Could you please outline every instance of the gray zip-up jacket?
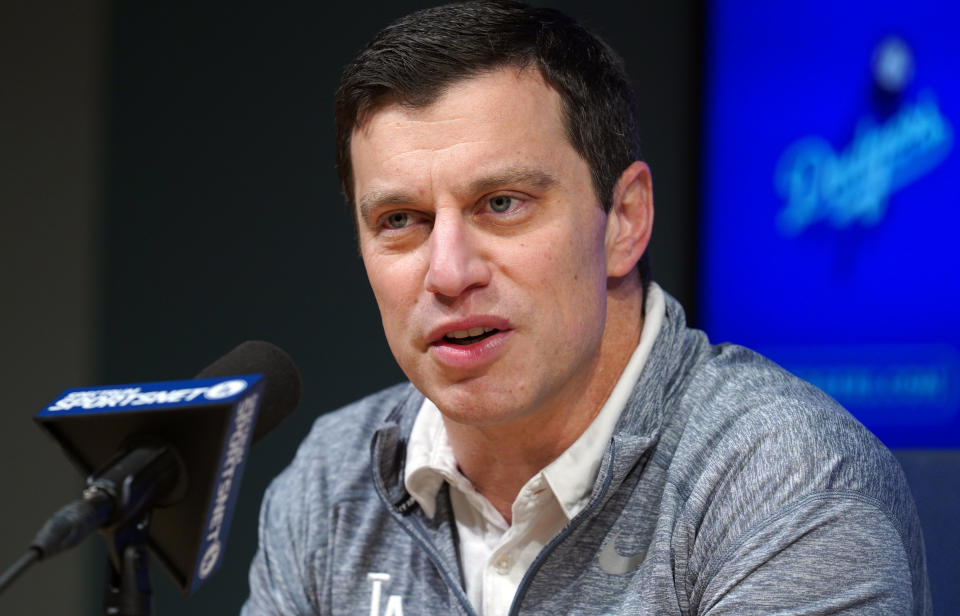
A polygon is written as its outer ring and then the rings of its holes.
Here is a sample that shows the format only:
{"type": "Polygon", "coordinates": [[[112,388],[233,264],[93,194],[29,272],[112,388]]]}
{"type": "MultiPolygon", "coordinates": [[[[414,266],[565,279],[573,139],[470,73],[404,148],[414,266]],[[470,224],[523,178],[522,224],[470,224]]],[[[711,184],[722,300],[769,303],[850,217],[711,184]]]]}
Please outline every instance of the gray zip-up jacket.
{"type": "MultiPolygon", "coordinates": [[[[687,328],[681,306],[668,296],[665,321],[603,458],[589,505],[542,550],[518,588],[511,614],[931,614],[931,606],[921,531],[913,501],[899,465],[886,448],[828,396],[749,350],[731,345],[712,346],[702,332],[687,328]]],[[[319,418],[289,467],[273,483],[264,497],[260,526],[260,547],[250,571],[251,594],[242,612],[246,615],[355,614],[387,616],[474,613],[462,589],[455,525],[446,488],[440,491],[435,518],[427,518],[403,487],[405,444],[423,397],[411,386],[401,384],[319,418]]]]}

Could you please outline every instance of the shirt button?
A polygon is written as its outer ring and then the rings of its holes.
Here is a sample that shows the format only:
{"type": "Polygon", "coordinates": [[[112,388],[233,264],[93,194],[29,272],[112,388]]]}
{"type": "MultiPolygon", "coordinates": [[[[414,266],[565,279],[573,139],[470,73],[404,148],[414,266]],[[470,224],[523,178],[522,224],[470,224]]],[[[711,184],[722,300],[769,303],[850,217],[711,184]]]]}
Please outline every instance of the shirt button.
{"type": "Polygon", "coordinates": [[[510,570],[513,564],[513,560],[509,555],[504,555],[497,559],[494,564],[494,568],[499,574],[503,575],[507,574],[510,570]]]}

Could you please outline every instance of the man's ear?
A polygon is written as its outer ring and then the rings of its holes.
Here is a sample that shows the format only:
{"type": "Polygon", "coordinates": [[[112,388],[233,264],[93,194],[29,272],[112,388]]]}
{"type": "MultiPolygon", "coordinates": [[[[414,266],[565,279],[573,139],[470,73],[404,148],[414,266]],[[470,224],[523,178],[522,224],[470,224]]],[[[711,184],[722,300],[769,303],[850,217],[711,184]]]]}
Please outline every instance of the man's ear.
{"type": "Polygon", "coordinates": [[[654,211],[653,204],[652,180],[649,168],[643,161],[635,161],[623,171],[614,188],[611,208],[608,214],[605,241],[607,264],[607,275],[611,277],[623,277],[635,268],[637,263],[647,248],[651,235],[654,211]]]}

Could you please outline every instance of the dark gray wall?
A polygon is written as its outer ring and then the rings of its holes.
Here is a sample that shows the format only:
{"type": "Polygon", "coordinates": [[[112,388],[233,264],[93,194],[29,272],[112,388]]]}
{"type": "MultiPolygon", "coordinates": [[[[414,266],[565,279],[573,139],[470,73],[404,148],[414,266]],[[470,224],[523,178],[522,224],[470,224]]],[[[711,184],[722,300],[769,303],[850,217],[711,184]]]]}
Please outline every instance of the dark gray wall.
{"type": "MultiPolygon", "coordinates": [[[[63,389],[89,383],[95,378],[95,313],[97,306],[97,270],[99,189],[104,8],[98,1],[79,3],[5,3],[0,20],[0,229],[0,338],[3,344],[0,367],[0,481],[4,495],[0,509],[0,570],[4,570],[25,552],[41,523],[67,500],[79,494],[82,479],[48,438],[39,431],[30,418],[63,389]]],[[[36,565],[0,598],[0,614],[73,614],[88,601],[90,547],[36,565]]]]}

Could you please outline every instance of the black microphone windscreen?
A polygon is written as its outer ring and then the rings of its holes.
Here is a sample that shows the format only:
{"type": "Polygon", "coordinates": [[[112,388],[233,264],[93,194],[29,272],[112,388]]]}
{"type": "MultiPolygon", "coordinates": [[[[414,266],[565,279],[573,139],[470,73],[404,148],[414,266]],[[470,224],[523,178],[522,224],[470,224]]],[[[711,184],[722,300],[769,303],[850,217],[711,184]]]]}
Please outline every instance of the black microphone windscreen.
{"type": "Polygon", "coordinates": [[[264,375],[266,381],[257,421],[252,437],[252,443],[256,443],[264,436],[290,415],[299,402],[301,395],[301,379],[299,371],[289,355],[277,346],[268,342],[255,340],[242,343],[204,368],[195,378],[212,378],[245,374],[260,373],[264,375]]]}

